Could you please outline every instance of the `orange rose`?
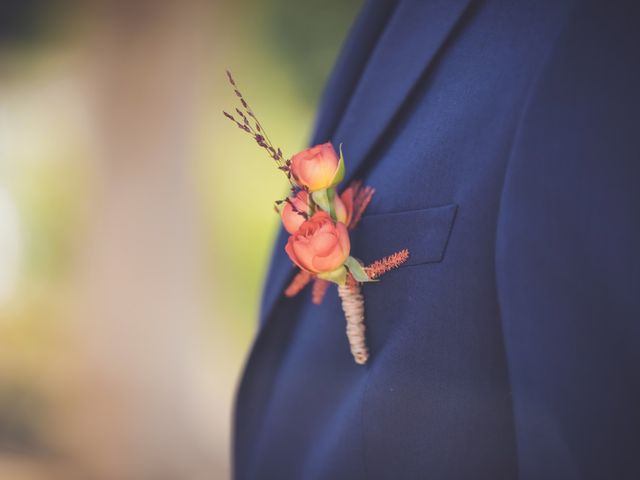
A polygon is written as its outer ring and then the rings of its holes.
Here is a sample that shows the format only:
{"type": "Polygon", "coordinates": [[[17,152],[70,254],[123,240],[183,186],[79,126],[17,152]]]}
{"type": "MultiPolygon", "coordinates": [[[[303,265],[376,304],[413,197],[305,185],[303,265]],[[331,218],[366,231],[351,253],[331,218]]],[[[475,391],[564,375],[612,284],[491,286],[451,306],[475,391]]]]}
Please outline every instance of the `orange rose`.
{"type": "Polygon", "coordinates": [[[349,255],[350,249],[350,242],[346,226],[340,222],[334,223],[328,213],[319,211],[301,225],[297,231],[289,237],[285,250],[292,261],[303,270],[315,274],[330,272],[342,267],[349,255]]]}
{"type": "MultiPolygon", "coordinates": [[[[284,228],[291,234],[295,233],[305,220],[304,214],[309,214],[308,192],[304,191],[299,191],[294,197],[290,197],[285,203],[280,212],[284,228]]],[[[337,220],[342,223],[347,224],[350,214],[348,209],[337,194],[334,197],[333,205],[337,220]]]]}
{"type": "Polygon", "coordinates": [[[338,171],[339,165],[339,159],[331,143],[329,142],[324,144],[314,146],[296,154],[291,159],[291,172],[294,178],[299,185],[306,187],[312,192],[324,189],[330,187],[338,171]]]}

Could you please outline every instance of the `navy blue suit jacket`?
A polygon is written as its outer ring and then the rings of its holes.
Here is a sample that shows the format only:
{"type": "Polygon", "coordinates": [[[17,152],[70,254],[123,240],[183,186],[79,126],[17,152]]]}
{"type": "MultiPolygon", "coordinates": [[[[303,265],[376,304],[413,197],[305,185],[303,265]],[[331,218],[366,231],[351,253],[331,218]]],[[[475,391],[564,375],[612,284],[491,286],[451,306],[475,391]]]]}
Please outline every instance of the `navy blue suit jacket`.
{"type": "Polygon", "coordinates": [[[377,283],[365,285],[367,337],[372,357],[366,367],[355,364],[348,350],[343,314],[334,288],[320,307],[311,304],[308,291],[290,300],[281,295],[294,270],[283,249],[285,234],[279,236],[265,289],[261,323],[237,396],[234,449],[236,479],[472,479],[505,480],[640,479],[640,63],[640,13],[636,1],[372,0],[366,4],[346,43],[322,101],[314,142],[343,143],[348,180],[357,178],[376,188],[374,199],[352,239],[352,251],[366,263],[404,247],[412,251],[409,262],[377,283]]]}

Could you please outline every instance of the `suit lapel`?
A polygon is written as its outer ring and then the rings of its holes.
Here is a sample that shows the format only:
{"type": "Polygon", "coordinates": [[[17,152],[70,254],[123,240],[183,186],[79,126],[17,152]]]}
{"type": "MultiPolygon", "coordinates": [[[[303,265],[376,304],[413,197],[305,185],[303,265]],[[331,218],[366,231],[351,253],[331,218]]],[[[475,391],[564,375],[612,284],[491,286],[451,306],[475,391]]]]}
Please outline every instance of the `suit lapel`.
{"type": "MultiPolygon", "coordinates": [[[[425,73],[472,0],[400,0],[361,74],[349,101],[350,88],[341,86],[341,73],[347,70],[352,49],[363,53],[364,48],[354,45],[346,48],[329,83],[313,143],[325,142],[330,135],[334,144],[342,143],[346,164],[345,185],[356,176],[366,161],[374,157],[372,151],[392,122],[419,80],[425,73]],[[335,134],[331,135],[332,126],[343,110],[335,134]]],[[[269,317],[286,284],[292,277],[293,269],[283,250],[287,236],[281,231],[277,242],[263,298],[261,324],[269,317]]],[[[360,18],[360,28],[366,30],[366,24],[360,18]]],[[[352,77],[344,80],[347,84],[355,81],[352,77]]]]}
{"type": "Polygon", "coordinates": [[[371,58],[355,91],[352,99],[342,118],[333,140],[337,144],[342,143],[346,164],[346,182],[353,178],[365,161],[371,157],[372,149],[390,125],[419,80],[423,76],[468,6],[471,0],[402,0],[399,5],[371,58]]]}

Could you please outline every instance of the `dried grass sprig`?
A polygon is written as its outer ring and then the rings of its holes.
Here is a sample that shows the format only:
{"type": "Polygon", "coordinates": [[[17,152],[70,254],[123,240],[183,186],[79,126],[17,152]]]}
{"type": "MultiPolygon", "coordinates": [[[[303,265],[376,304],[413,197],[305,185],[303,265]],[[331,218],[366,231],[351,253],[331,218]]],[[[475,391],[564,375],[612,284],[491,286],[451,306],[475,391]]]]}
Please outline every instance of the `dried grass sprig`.
{"type": "Polygon", "coordinates": [[[286,297],[292,297],[296,295],[312,280],[313,276],[311,273],[300,270],[295,276],[289,285],[286,289],[284,293],[286,297]]]}
{"type": "Polygon", "coordinates": [[[312,302],[316,305],[320,305],[323,301],[327,291],[330,285],[330,282],[316,277],[312,289],[312,302]]]}
{"type": "Polygon", "coordinates": [[[223,115],[236,124],[236,126],[250,135],[260,147],[264,149],[269,156],[275,161],[279,169],[284,171],[291,183],[290,159],[285,160],[281,149],[274,146],[262,125],[239,89],[231,73],[227,71],[227,78],[240,102],[244,110],[235,107],[235,111],[241,120],[239,120],[233,115],[223,110],[223,115]]]}

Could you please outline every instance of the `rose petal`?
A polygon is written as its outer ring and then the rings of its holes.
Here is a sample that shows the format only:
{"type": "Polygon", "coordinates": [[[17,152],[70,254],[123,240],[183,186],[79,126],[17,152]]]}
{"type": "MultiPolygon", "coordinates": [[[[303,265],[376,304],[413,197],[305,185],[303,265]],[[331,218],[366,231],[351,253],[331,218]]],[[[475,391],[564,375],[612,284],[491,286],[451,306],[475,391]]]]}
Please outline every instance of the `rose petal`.
{"type": "Polygon", "coordinates": [[[336,229],[339,243],[346,257],[348,257],[350,252],[350,240],[347,228],[343,223],[338,222],[336,225],[336,229]]]}
{"type": "Polygon", "coordinates": [[[326,256],[334,249],[338,246],[338,239],[334,232],[330,233],[317,233],[312,237],[310,239],[311,247],[315,255],[326,256]]]}
{"type": "Polygon", "coordinates": [[[299,266],[304,269],[310,271],[314,272],[312,267],[313,263],[314,252],[312,248],[308,239],[303,239],[307,241],[293,240],[292,245],[293,251],[298,261],[299,266]]]}
{"type": "Polygon", "coordinates": [[[286,245],[285,246],[285,251],[293,263],[297,265],[299,267],[304,270],[304,269],[297,258],[293,250],[293,237],[289,237],[289,239],[286,245]]]}
{"type": "Polygon", "coordinates": [[[329,255],[325,256],[317,256],[313,257],[312,262],[312,266],[316,272],[326,272],[334,270],[341,266],[344,263],[348,256],[348,253],[346,256],[340,248],[335,248],[337,249],[332,250],[329,255]]]}

